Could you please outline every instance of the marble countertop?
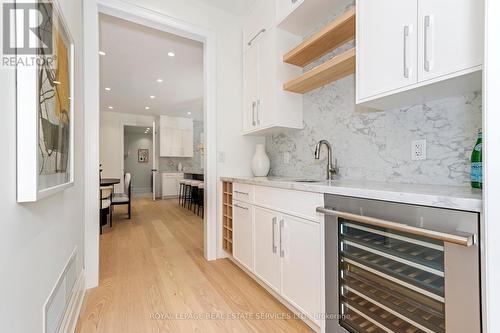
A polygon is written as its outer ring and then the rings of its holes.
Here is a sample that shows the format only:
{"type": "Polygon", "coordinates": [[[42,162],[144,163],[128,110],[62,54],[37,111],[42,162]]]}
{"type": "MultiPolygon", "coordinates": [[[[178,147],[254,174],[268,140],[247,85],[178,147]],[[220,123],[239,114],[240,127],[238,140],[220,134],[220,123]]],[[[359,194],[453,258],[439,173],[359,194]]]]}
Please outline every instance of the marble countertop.
{"type": "Polygon", "coordinates": [[[266,186],[287,189],[311,192],[332,194],[387,201],[419,205],[476,212],[481,212],[482,208],[482,191],[473,189],[466,187],[431,185],[422,185],[378,182],[366,181],[337,181],[297,182],[296,180],[288,178],[258,177],[221,177],[221,180],[227,181],[266,186]]]}

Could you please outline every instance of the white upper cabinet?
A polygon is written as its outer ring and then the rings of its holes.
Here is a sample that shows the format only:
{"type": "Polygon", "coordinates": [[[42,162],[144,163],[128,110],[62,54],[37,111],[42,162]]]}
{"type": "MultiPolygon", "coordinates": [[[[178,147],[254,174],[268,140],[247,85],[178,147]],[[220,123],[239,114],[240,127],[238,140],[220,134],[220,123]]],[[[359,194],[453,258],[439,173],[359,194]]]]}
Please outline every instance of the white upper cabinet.
{"type": "Polygon", "coordinates": [[[419,33],[419,55],[419,80],[424,81],[457,72],[481,66],[483,59],[483,25],[484,9],[482,0],[418,0],[419,33]]]}
{"type": "Polygon", "coordinates": [[[417,0],[378,0],[376,1],[358,1],[357,17],[358,23],[357,38],[357,70],[358,76],[357,85],[358,93],[361,98],[371,96],[417,83],[417,0]]]}
{"type": "Polygon", "coordinates": [[[243,134],[263,135],[267,133],[278,132],[288,129],[302,129],[302,95],[282,91],[282,86],[286,82],[302,73],[302,68],[283,63],[283,54],[301,42],[300,37],[279,29],[275,28],[275,1],[262,1],[254,8],[246,19],[243,29],[243,109],[243,134]]]}
{"type": "Polygon", "coordinates": [[[193,134],[194,136],[193,127],[193,120],[188,118],[184,118],[165,116],[160,116],[160,157],[193,157],[194,147],[193,134]]]}
{"type": "Polygon", "coordinates": [[[356,33],[357,53],[356,76],[356,103],[376,108],[383,109],[407,105],[481,89],[481,76],[483,49],[484,0],[386,0],[368,1],[358,0],[356,6],[357,26],[356,33]]]}

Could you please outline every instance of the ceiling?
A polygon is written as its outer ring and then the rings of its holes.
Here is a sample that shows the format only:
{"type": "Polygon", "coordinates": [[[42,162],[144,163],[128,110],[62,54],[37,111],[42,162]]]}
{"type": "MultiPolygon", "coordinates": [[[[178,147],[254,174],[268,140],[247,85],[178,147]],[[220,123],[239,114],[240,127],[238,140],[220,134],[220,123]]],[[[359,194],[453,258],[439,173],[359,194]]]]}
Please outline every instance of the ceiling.
{"type": "Polygon", "coordinates": [[[165,115],[189,117],[199,120],[203,120],[203,47],[202,43],[150,28],[110,16],[100,14],[100,50],[107,54],[100,56],[101,66],[100,85],[101,111],[108,111],[148,115],[165,115]],[[175,52],[175,57],[168,56],[169,52],[175,52]],[[111,88],[110,92],[104,89],[111,88]],[[149,96],[155,96],[154,100],[149,96]],[[161,83],[156,81],[162,79],[161,83]]]}
{"type": "Polygon", "coordinates": [[[245,14],[252,6],[257,0],[196,0],[206,4],[212,6],[239,16],[245,14]]]}

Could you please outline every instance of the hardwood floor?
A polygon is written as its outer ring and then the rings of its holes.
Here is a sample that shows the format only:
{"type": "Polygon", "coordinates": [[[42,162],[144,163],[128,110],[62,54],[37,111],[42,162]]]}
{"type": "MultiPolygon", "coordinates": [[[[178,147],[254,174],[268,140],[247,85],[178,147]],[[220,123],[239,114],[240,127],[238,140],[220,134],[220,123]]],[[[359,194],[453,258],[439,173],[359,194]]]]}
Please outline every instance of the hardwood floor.
{"type": "Polygon", "coordinates": [[[100,286],[87,292],[76,329],[78,333],[100,332],[105,333],[193,332],[307,332],[312,331],[301,321],[293,318],[292,314],[266,291],[228,259],[208,263],[203,256],[203,220],[178,205],[175,200],[162,200],[154,202],[148,198],[140,198],[133,201],[132,220],[126,219],[126,207],[115,208],[113,228],[105,227],[101,236],[100,257],[100,286]],[[178,316],[173,319],[168,316],[178,316]]]}

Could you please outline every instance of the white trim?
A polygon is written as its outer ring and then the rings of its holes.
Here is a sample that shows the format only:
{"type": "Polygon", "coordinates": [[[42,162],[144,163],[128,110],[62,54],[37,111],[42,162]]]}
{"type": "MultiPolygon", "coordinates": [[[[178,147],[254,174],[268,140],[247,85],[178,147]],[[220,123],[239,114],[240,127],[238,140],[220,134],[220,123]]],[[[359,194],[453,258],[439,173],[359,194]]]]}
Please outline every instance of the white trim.
{"type": "Polygon", "coordinates": [[[488,333],[495,333],[500,332],[500,318],[498,314],[500,310],[500,266],[497,261],[500,256],[500,223],[500,207],[498,203],[500,198],[500,139],[500,132],[497,127],[500,122],[500,95],[497,91],[500,91],[500,44],[497,39],[500,34],[500,0],[485,0],[485,52],[483,82],[483,128],[484,142],[483,147],[484,175],[483,212],[481,224],[481,242],[482,276],[483,332],[488,333]]]}
{"type": "MultiPolygon", "coordinates": [[[[206,142],[205,179],[206,186],[205,195],[205,240],[204,252],[207,260],[217,260],[217,172],[216,153],[217,135],[216,118],[216,36],[214,32],[143,7],[131,4],[118,0],[85,0],[84,5],[85,63],[85,99],[86,103],[85,111],[87,115],[85,132],[86,140],[86,161],[87,165],[86,176],[86,221],[85,258],[88,288],[97,285],[99,261],[98,254],[98,239],[99,229],[98,208],[93,204],[92,195],[98,192],[98,183],[94,169],[98,168],[99,154],[99,87],[98,83],[99,68],[97,56],[99,47],[97,34],[98,22],[98,11],[156,29],[199,41],[204,43],[204,113],[206,142]]],[[[97,193],[94,198],[99,198],[97,193]]]]}
{"type": "Polygon", "coordinates": [[[72,292],[71,298],[69,302],[60,327],[58,333],[71,333],[75,331],[79,316],[80,311],[83,303],[85,292],[85,272],[86,271],[82,270],[76,282],[72,292]]]}

